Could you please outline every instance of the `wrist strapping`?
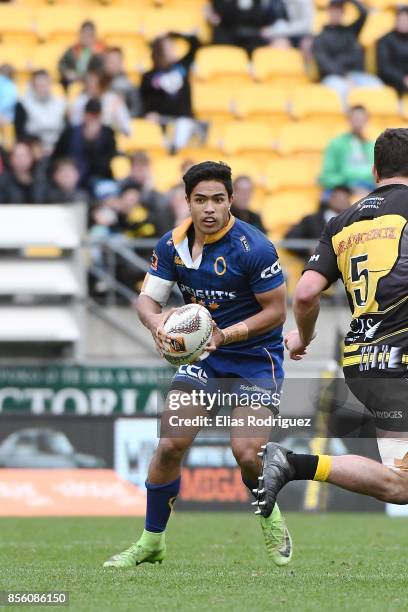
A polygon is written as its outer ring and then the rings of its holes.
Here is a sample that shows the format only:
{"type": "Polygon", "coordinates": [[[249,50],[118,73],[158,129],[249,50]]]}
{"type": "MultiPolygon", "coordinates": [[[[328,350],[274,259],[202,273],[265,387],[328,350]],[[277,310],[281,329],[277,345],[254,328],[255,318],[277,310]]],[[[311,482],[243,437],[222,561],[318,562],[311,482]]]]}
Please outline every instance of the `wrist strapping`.
{"type": "Polygon", "coordinates": [[[242,341],[248,339],[248,328],[245,322],[241,322],[220,330],[224,338],[223,345],[227,345],[236,342],[242,341]]]}

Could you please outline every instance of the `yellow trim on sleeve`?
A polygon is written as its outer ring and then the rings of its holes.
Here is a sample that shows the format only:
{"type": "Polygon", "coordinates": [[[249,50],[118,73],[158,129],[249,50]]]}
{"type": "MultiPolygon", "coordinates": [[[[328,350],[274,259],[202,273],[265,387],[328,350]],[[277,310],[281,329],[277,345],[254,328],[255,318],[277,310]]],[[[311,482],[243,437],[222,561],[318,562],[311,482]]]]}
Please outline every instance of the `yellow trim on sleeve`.
{"type": "Polygon", "coordinates": [[[313,480],[323,482],[327,481],[331,470],[332,464],[332,457],[328,455],[319,455],[317,469],[313,480]]]}

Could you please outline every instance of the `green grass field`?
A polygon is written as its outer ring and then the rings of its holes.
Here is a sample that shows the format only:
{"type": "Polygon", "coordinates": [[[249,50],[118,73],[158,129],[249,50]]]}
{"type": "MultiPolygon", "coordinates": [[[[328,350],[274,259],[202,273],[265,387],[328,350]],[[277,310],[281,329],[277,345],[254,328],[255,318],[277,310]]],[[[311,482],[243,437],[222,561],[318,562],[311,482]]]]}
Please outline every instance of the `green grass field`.
{"type": "MultiPolygon", "coordinates": [[[[102,569],[102,562],[112,554],[125,548],[137,535],[142,527],[142,519],[108,518],[0,519],[0,584],[1,590],[17,591],[65,590],[70,592],[70,609],[75,611],[188,610],[266,610],[305,611],[320,610],[399,611],[408,609],[408,577],[407,566],[408,520],[387,518],[382,515],[360,514],[288,515],[288,521],[295,543],[295,554],[291,566],[280,569],[268,564],[257,519],[249,514],[211,514],[175,513],[168,531],[168,557],[162,565],[143,565],[131,570],[119,571],[102,569]]],[[[40,609],[26,606],[12,609],[40,609]]]]}

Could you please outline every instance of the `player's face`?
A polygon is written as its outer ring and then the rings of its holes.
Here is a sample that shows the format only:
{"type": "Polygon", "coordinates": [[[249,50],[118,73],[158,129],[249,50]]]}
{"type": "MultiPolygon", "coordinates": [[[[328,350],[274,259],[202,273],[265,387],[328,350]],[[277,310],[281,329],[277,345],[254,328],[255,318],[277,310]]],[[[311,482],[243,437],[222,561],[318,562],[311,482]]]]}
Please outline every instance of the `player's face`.
{"type": "Polygon", "coordinates": [[[193,190],[190,197],[187,201],[189,206],[191,215],[195,228],[204,234],[212,234],[217,232],[227,224],[229,217],[229,212],[233,197],[229,198],[225,186],[221,183],[217,181],[200,181],[193,190]]]}

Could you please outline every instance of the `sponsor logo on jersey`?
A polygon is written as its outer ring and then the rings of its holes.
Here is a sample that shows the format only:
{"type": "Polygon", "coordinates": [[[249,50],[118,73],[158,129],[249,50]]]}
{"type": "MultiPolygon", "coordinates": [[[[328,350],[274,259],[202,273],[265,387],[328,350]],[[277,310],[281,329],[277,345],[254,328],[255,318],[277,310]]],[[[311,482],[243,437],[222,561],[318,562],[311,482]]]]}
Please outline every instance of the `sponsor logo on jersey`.
{"type": "Polygon", "coordinates": [[[222,300],[226,299],[228,300],[232,299],[236,299],[237,296],[235,291],[210,290],[204,289],[195,289],[183,284],[180,284],[180,289],[183,293],[187,293],[197,299],[222,300]]]}
{"type": "Polygon", "coordinates": [[[340,255],[349,249],[356,245],[364,243],[373,240],[378,240],[389,239],[393,240],[397,239],[397,227],[385,227],[383,228],[375,228],[366,232],[360,232],[354,233],[349,236],[347,240],[343,240],[339,242],[338,248],[337,255],[340,255]]]}
{"type": "Polygon", "coordinates": [[[175,255],[174,260],[175,265],[184,266],[185,268],[185,265],[183,261],[182,260],[179,255],[175,255]]]}
{"type": "Polygon", "coordinates": [[[198,366],[194,365],[183,365],[179,367],[179,368],[176,376],[181,375],[185,376],[189,378],[199,380],[201,383],[206,384],[208,380],[208,376],[204,369],[198,366]]]}
{"type": "Polygon", "coordinates": [[[155,271],[159,270],[158,269],[158,256],[156,251],[154,249],[152,254],[151,261],[151,268],[155,271]]]}
{"type": "Polygon", "coordinates": [[[309,263],[316,262],[319,260],[320,256],[320,254],[314,254],[310,257],[309,262],[309,263]]]}
{"type": "Polygon", "coordinates": [[[264,279],[270,278],[278,274],[281,270],[282,269],[279,261],[278,259],[275,263],[269,266],[261,272],[261,278],[264,279]]]}
{"type": "Polygon", "coordinates": [[[241,243],[245,251],[248,252],[250,251],[250,247],[247,239],[245,235],[242,235],[240,238],[241,243]]]}
{"type": "Polygon", "coordinates": [[[360,210],[367,209],[379,209],[380,206],[384,200],[384,198],[378,197],[371,197],[366,199],[365,199],[359,204],[359,208],[360,210]]]}

